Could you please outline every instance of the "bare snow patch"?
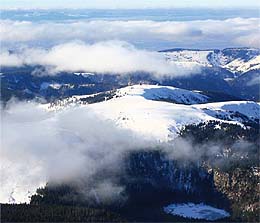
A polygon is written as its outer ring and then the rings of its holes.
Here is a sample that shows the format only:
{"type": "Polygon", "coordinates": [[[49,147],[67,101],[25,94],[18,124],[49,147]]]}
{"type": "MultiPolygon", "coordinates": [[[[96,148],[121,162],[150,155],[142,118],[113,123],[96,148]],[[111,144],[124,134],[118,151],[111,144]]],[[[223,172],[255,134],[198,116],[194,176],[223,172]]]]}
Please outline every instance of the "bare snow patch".
{"type": "Polygon", "coordinates": [[[172,204],[166,207],[164,207],[164,211],[169,214],[175,215],[187,218],[198,219],[210,220],[212,221],[228,217],[231,215],[229,213],[222,209],[215,208],[211,206],[203,204],[203,203],[198,204],[190,203],[184,203],[182,204],[172,204]]]}

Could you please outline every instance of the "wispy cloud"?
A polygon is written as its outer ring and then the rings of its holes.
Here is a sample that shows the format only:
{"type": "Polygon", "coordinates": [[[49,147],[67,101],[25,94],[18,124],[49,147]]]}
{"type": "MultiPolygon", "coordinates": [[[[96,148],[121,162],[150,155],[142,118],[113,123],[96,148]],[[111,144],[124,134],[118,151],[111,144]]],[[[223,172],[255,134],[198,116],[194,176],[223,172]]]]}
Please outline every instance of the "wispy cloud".
{"type": "Polygon", "coordinates": [[[48,181],[52,183],[61,183],[77,181],[77,179],[89,179],[94,175],[102,168],[117,170],[119,162],[125,152],[150,146],[150,142],[147,142],[129,131],[117,128],[114,122],[97,117],[89,108],[73,108],[57,113],[50,113],[46,111],[38,105],[33,103],[10,103],[5,110],[1,110],[2,118],[2,128],[5,130],[2,132],[1,153],[1,189],[0,202],[7,202],[12,191],[14,190],[16,199],[21,201],[27,200],[27,191],[35,192],[35,189],[48,181]]]}

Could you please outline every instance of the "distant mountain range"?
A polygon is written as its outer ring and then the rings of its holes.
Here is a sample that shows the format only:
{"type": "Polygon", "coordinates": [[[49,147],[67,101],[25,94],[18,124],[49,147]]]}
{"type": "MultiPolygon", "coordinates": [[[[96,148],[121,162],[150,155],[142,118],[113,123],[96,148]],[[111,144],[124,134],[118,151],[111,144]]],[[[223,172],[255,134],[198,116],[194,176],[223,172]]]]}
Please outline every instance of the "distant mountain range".
{"type": "Polygon", "coordinates": [[[187,63],[196,63],[203,66],[208,67],[220,67],[226,69],[234,74],[234,76],[238,76],[251,70],[255,70],[260,69],[260,49],[252,48],[229,48],[221,50],[217,50],[215,49],[211,50],[189,49],[184,49],[179,48],[175,49],[170,49],[159,52],[165,53],[167,60],[180,62],[187,63]]]}
{"type": "Polygon", "coordinates": [[[43,76],[35,74],[40,70],[44,71],[44,68],[39,66],[33,67],[28,66],[19,68],[9,67],[1,67],[1,86],[2,100],[6,101],[13,96],[23,99],[41,98],[50,101],[60,98],[65,98],[74,95],[83,95],[101,92],[139,83],[156,84],[176,87],[191,90],[198,90],[219,96],[221,101],[228,98],[259,101],[260,99],[260,49],[248,48],[229,48],[231,49],[216,50],[174,49],[159,51],[164,54],[166,59],[170,63],[181,63],[187,66],[196,64],[202,67],[200,72],[189,76],[165,78],[159,80],[148,73],[134,73],[122,76],[118,75],[94,74],[79,71],[74,73],[63,72],[53,76],[43,76]]]}
{"type": "Polygon", "coordinates": [[[205,50],[183,49],[175,49],[160,51],[166,55],[166,59],[170,62],[177,62],[187,64],[197,64],[203,67],[201,73],[183,78],[174,78],[168,82],[175,86],[192,90],[194,89],[223,92],[245,99],[255,100],[259,100],[260,96],[259,90],[260,82],[260,49],[252,48],[229,48],[222,50],[205,50]]]}

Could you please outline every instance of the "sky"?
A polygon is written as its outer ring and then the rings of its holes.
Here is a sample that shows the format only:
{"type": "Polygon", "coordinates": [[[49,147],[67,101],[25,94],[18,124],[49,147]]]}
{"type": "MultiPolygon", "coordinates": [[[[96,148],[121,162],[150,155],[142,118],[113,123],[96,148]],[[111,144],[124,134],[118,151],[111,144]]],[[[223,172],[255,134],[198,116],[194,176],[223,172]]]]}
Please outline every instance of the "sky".
{"type": "Polygon", "coordinates": [[[2,9],[17,8],[27,9],[30,8],[44,8],[48,9],[53,8],[122,8],[126,9],[137,8],[164,8],[187,7],[206,7],[210,8],[221,7],[228,7],[226,8],[235,7],[259,7],[260,5],[259,0],[246,0],[248,1],[240,0],[216,0],[212,1],[206,0],[130,0],[97,0],[93,1],[87,0],[34,0],[1,0],[0,6],[2,9]]]}

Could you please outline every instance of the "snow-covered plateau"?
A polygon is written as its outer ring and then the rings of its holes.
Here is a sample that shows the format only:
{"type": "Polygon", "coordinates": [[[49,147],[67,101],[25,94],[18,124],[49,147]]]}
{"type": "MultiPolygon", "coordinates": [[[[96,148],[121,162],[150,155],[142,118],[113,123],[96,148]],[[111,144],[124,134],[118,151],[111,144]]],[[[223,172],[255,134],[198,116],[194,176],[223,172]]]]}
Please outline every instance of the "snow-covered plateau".
{"type": "MultiPolygon", "coordinates": [[[[185,125],[192,124],[214,120],[242,125],[243,121],[254,120],[259,119],[260,106],[256,102],[248,101],[235,101],[211,103],[207,103],[208,97],[200,93],[172,87],[152,85],[134,85],[117,90],[116,94],[112,99],[98,103],[79,105],[89,107],[95,113],[102,117],[115,121],[119,127],[131,130],[144,137],[156,139],[159,141],[168,141],[174,138],[185,125]],[[167,101],[173,101],[173,103],[167,101]]],[[[49,110],[61,110],[66,106],[61,101],[61,105],[58,104],[54,106],[44,105],[49,110]]],[[[74,106],[78,106],[78,103],[73,103],[66,107],[74,106]]]]}

